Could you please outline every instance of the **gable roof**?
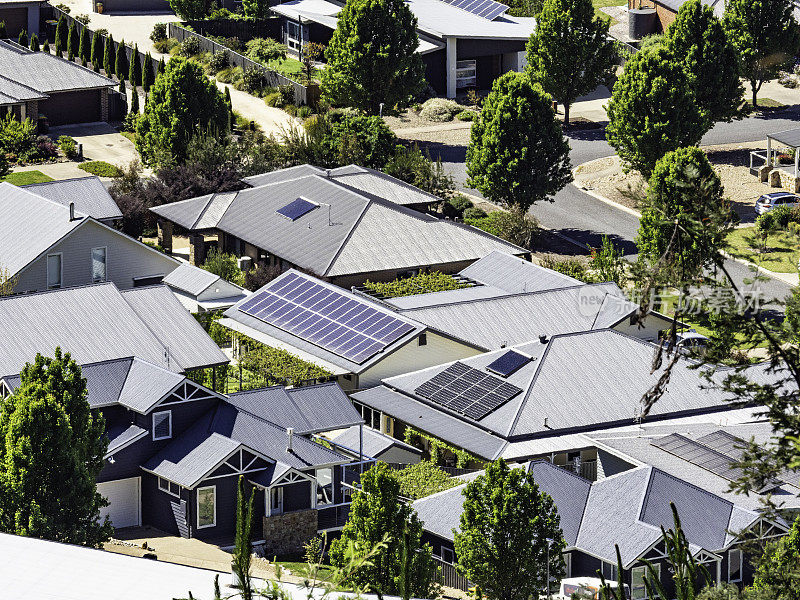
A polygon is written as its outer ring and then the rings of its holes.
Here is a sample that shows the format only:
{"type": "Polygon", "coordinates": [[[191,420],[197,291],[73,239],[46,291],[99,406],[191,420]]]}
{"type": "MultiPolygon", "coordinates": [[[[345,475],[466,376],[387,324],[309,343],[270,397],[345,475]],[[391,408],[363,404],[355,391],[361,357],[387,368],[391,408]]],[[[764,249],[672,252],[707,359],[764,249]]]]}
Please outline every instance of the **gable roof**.
{"type": "Polygon", "coordinates": [[[23,103],[32,100],[42,100],[47,98],[47,95],[27,86],[23,85],[0,74],[0,105],[10,105],[23,103]]]}
{"type": "Polygon", "coordinates": [[[120,358],[138,357],[154,365],[177,372],[208,366],[227,363],[228,359],[165,287],[160,288],[167,293],[157,295],[164,301],[148,307],[139,293],[121,293],[112,283],[101,284],[0,298],[0,320],[3,324],[3,342],[0,346],[0,375],[15,375],[39,353],[51,354],[57,346],[70,353],[80,365],[120,358]],[[164,358],[165,348],[170,348],[171,361],[167,364],[164,358]]]}
{"type": "Polygon", "coordinates": [[[324,175],[310,174],[234,192],[212,195],[154,207],[153,212],[190,230],[217,229],[238,238],[319,276],[339,276],[474,260],[494,250],[527,255],[526,250],[474,228],[413,211],[370,193],[365,194],[324,175]],[[300,197],[316,206],[292,221],[276,212],[300,197]]]}
{"type": "Polygon", "coordinates": [[[467,267],[461,271],[460,275],[481,283],[485,286],[491,286],[512,294],[557,289],[572,286],[583,286],[584,282],[518,257],[501,251],[493,251],[467,267]]]}
{"type": "Polygon", "coordinates": [[[123,214],[98,176],[88,176],[76,178],[26,185],[25,189],[40,196],[67,206],[74,201],[76,211],[99,220],[121,219],[123,214]]]}
{"type": "Polygon", "coordinates": [[[361,427],[354,425],[330,437],[330,438],[337,446],[341,446],[358,453],[360,444],[363,439],[363,454],[368,457],[377,458],[381,454],[391,448],[396,447],[418,455],[422,455],[422,451],[415,447],[402,441],[383,433],[368,427],[361,427]],[[363,434],[360,434],[360,429],[363,434]]]}

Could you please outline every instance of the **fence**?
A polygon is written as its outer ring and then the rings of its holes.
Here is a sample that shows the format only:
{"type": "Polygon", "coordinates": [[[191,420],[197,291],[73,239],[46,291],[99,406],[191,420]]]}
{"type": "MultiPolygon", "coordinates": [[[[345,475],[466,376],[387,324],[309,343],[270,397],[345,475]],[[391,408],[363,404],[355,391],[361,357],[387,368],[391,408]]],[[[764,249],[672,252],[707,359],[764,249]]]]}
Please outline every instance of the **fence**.
{"type": "Polygon", "coordinates": [[[636,54],[640,50],[638,48],[628,43],[618,40],[614,40],[617,49],[618,57],[618,61],[617,61],[620,66],[624,66],[631,57],[636,54]]]}
{"type": "Polygon", "coordinates": [[[318,507],[317,511],[318,517],[317,529],[321,531],[341,528],[346,524],[350,509],[352,503],[348,502],[329,506],[318,507]]]}
{"type": "Polygon", "coordinates": [[[439,573],[437,577],[438,583],[444,586],[464,591],[468,591],[473,585],[467,578],[457,572],[455,566],[442,560],[435,556],[432,557],[438,569],[439,573]]]}
{"type": "Polygon", "coordinates": [[[183,22],[185,28],[205,36],[210,36],[231,38],[235,37],[244,42],[260,37],[268,37],[280,40],[282,36],[282,19],[275,17],[249,21],[237,19],[191,20],[183,22]]]}
{"type": "Polygon", "coordinates": [[[228,52],[230,63],[243,69],[256,68],[265,71],[267,83],[270,87],[291,86],[294,93],[295,105],[315,105],[319,99],[319,89],[317,85],[305,86],[275,71],[268,69],[263,65],[220,44],[198,33],[189,30],[175,23],[168,23],[169,36],[174,38],[181,42],[191,37],[197,38],[201,51],[209,52],[213,54],[224,51],[228,52]]]}

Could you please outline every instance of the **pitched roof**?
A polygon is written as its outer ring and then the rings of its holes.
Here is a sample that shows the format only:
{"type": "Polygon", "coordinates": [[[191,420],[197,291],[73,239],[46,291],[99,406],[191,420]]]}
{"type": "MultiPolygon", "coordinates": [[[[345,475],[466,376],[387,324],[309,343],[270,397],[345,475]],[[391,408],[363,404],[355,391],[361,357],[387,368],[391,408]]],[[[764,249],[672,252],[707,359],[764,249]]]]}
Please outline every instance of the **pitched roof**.
{"type": "Polygon", "coordinates": [[[26,185],[25,189],[38,195],[67,206],[74,201],[76,211],[100,220],[122,219],[122,212],[100,179],[95,176],[90,176],[26,185]]]}
{"type": "Polygon", "coordinates": [[[120,358],[138,357],[154,365],[177,372],[228,362],[227,358],[196,322],[164,287],[168,297],[158,294],[164,301],[152,305],[139,301],[143,295],[120,292],[113,283],[101,284],[0,298],[0,320],[3,324],[3,342],[0,346],[0,375],[14,375],[20,373],[25,364],[33,360],[37,353],[51,354],[57,346],[69,352],[80,365],[120,358]],[[168,365],[164,359],[165,347],[170,348],[171,359],[168,365]]]}
{"type": "Polygon", "coordinates": [[[185,292],[194,296],[197,296],[222,279],[220,277],[206,270],[187,263],[181,263],[177,268],[163,278],[162,283],[171,287],[185,292]]]}
{"type": "MultiPolygon", "coordinates": [[[[45,94],[61,91],[78,90],[98,88],[108,88],[115,85],[114,81],[80,65],[48,53],[31,51],[9,43],[0,41],[0,72],[6,78],[45,94]]],[[[0,81],[0,90],[4,89],[0,81]]]]}
{"type": "Polygon", "coordinates": [[[360,427],[356,425],[348,428],[338,433],[330,438],[334,443],[356,452],[356,454],[359,450],[360,443],[363,439],[363,454],[370,457],[377,458],[379,455],[393,447],[397,447],[415,454],[421,455],[422,451],[415,447],[405,443],[402,441],[368,427],[360,427]],[[360,434],[360,430],[363,431],[363,438],[360,434]]]}
{"type": "Polygon", "coordinates": [[[440,219],[411,210],[370,193],[365,194],[326,176],[311,174],[239,191],[197,198],[152,208],[153,212],[188,229],[218,229],[320,276],[338,276],[474,260],[494,250],[523,254],[528,251],[472,227],[440,219]],[[316,207],[293,220],[276,212],[300,197],[316,207]]]}
{"type": "Polygon", "coordinates": [[[538,265],[532,262],[501,251],[493,251],[467,267],[461,271],[460,275],[481,283],[485,286],[492,286],[512,294],[557,289],[572,286],[580,286],[585,284],[581,281],[558,272],[538,265]]]}
{"type": "Polygon", "coordinates": [[[104,457],[108,457],[146,436],[148,431],[136,425],[132,424],[124,427],[124,425],[109,428],[105,431],[109,441],[104,457]]]}
{"type": "Polygon", "coordinates": [[[293,428],[297,434],[310,434],[339,429],[364,421],[336,382],[315,385],[292,388],[279,386],[240,392],[228,395],[228,400],[231,404],[284,428],[293,428]]]}
{"type": "Polygon", "coordinates": [[[42,100],[47,98],[48,96],[27,86],[23,85],[4,76],[0,75],[0,105],[8,105],[19,104],[31,100],[42,100]]]}

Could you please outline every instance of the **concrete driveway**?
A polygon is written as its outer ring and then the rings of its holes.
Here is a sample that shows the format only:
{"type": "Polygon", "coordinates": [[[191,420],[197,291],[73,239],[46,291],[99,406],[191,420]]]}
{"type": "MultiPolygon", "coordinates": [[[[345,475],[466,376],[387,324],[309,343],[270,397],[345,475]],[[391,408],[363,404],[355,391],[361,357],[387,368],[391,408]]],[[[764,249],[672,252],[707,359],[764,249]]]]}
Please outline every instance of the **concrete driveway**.
{"type": "Polygon", "coordinates": [[[70,136],[83,145],[84,159],[89,160],[102,160],[120,167],[125,167],[134,160],[138,159],[138,154],[132,142],[118,132],[110,124],[103,122],[92,123],[60,126],[50,128],[49,135],[54,138],[64,134],[70,136]]]}

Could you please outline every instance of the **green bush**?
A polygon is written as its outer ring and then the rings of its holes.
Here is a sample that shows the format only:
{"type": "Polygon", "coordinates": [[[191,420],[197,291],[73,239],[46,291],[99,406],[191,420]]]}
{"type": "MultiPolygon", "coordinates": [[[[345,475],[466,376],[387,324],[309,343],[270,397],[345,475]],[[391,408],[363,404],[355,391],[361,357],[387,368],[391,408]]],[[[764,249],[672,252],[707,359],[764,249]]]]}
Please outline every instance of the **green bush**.
{"type": "Polygon", "coordinates": [[[462,216],[467,209],[475,207],[473,203],[469,198],[461,194],[455,194],[452,198],[448,199],[447,203],[449,206],[456,214],[455,216],[462,216]]]}
{"type": "Polygon", "coordinates": [[[121,176],[122,174],[121,170],[116,166],[104,161],[88,161],[78,165],[78,168],[99,177],[108,177],[112,178],[121,176]]]}
{"type": "Polygon", "coordinates": [[[243,70],[239,67],[229,67],[222,70],[216,74],[216,79],[222,83],[230,84],[236,87],[238,83],[240,86],[243,76],[243,70]]]}
{"type": "Polygon", "coordinates": [[[267,65],[273,61],[282,61],[286,59],[287,51],[287,47],[275,40],[270,38],[254,38],[246,43],[246,55],[254,61],[267,65]]]}
{"type": "Polygon", "coordinates": [[[180,48],[179,53],[181,56],[189,58],[196,55],[200,53],[200,47],[199,40],[195,37],[189,37],[180,44],[180,48]]]}
{"type": "Polygon", "coordinates": [[[322,140],[325,155],[340,164],[347,164],[352,163],[373,168],[382,168],[394,154],[397,143],[397,137],[379,116],[366,116],[348,111],[333,110],[328,113],[330,128],[322,140]]]}
{"type": "Polygon", "coordinates": [[[173,49],[178,48],[179,50],[180,44],[177,39],[173,38],[168,38],[154,42],[153,46],[156,51],[160,53],[167,54],[172,54],[173,49]]]}
{"type": "Polygon", "coordinates": [[[12,154],[22,160],[29,160],[37,158],[39,154],[38,148],[36,142],[37,138],[36,125],[29,118],[22,121],[16,119],[10,114],[0,118],[0,153],[7,154],[12,154]]]}
{"type": "Polygon", "coordinates": [[[442,291],[460,289],[467,286],[450,275],[437,271],[427,273],[422,273],[411,277],[401,278],[388,282],[376,282],[366,281],[364,287],[373,293],[385,298],[407,296],[442,291]]]}
{"type": "Polygon", "coordinates": [[[587,267],[577,259],[557,259],[551,255],[547,255],[540,260],[540,266],[563,274],[578,280],[589,283],[594,280],[589,274],[587,267]]]}
{"type": "Polygon", "coordinates": [[[230,64],[230,53],[226,50],[212,54],[208,60],[208,70],[211,74],[215,74],[227,68],[230,64]]]}
{"type": "Polygon", "coordinates": [[[279,91],[276,91],[265,94],[264,99],[267,106],[275,107],[279,108],[283,106],[281,93],[279,91]]]}
{"type": "Polygon", "coordinates": [[[483,210],[479,208],[473,206],[468,208],[464,210],[463,215],[463,219],[481,219],[486,217],[487,213],[483,210]]]}
{"type": "Polygon", "coordinates": [[[154,25],[154,26],[152,31],[150,35],[150,40],[155,43],[162,41],[167,39],[167,27],[166,23],[158,23],[154,25]]]}
{"type": "Polygon", "coordinates": [[[69,136],[63,135],[58,137],[57,142],[59,147],[62,152],[67,158],[72,159],[76,158],[78,154],[77,151],[77,142],[69,136]]]}
{"type": "Polygon", "coordinates": [[[235,255],[217,251],[215,248],[212,248],[202,268],[220,277],[225,280],[240,286],[244,281],[244,276],[238,265],[237,259],[235,255]]]}
{"type": "Polygon", "coordinates": [[[464,107],[452,100],[441,98],[431,98],[423,103],[422,108],[420,112],[420,116],[425,119],[436,122],[444,122],[451,121],[455,116],[463,111],[464,107]]]}
{"type": "Polygon", "coordinates": [[[298,107],[296,112],[296,116],[300,118],[305,119],[309,117],[314,113],[310,106],[305,105],[298,107]]]}
{"type": "Polygon", "coordinates": [[[461,485],[463,481],[452,478],[432,461],[423,460],[419,463],[397,471],[395,475],[400,484],[400,494],[404,497],[416,500],[461,485]]]}
{"type": "Polygon", "coordinates": [[[283,106],[283,110],[288,114],[292,116],[296,116],[297,110],[298,107],[293,104],[285,104],[287,105],[283,106]]]}
{"type": "Polygon", "coordinates": [[[512,243],[527,249],[531,248],[535,237],[539,229],[539,225],[535,218],[526,213],[495,211],[483,218],[471,219],[464,219],[466,223],[512,243]]]}
{"type": "Polygon", "coordinates": [[[244,90],[249,93],[254,94],[259,92],[268,86],[267,73],[265,69],[258,67],[248,67],[243,72],[242,83],[244,90]]]}
{"type": "Polygon", "coordinates": [[[457,114],[455,118],[460,121],[470,122],[475,120],[477,116],[477,112],[470,110],[463,110],[457,114]]]}
{"type": "Polygon", "coordinates": [[[291,104],[295,103],[295,98],[294,89],[292,85],[287,84],[278,87],[278,92],[280,93],[282,105],[291,104]]]}

